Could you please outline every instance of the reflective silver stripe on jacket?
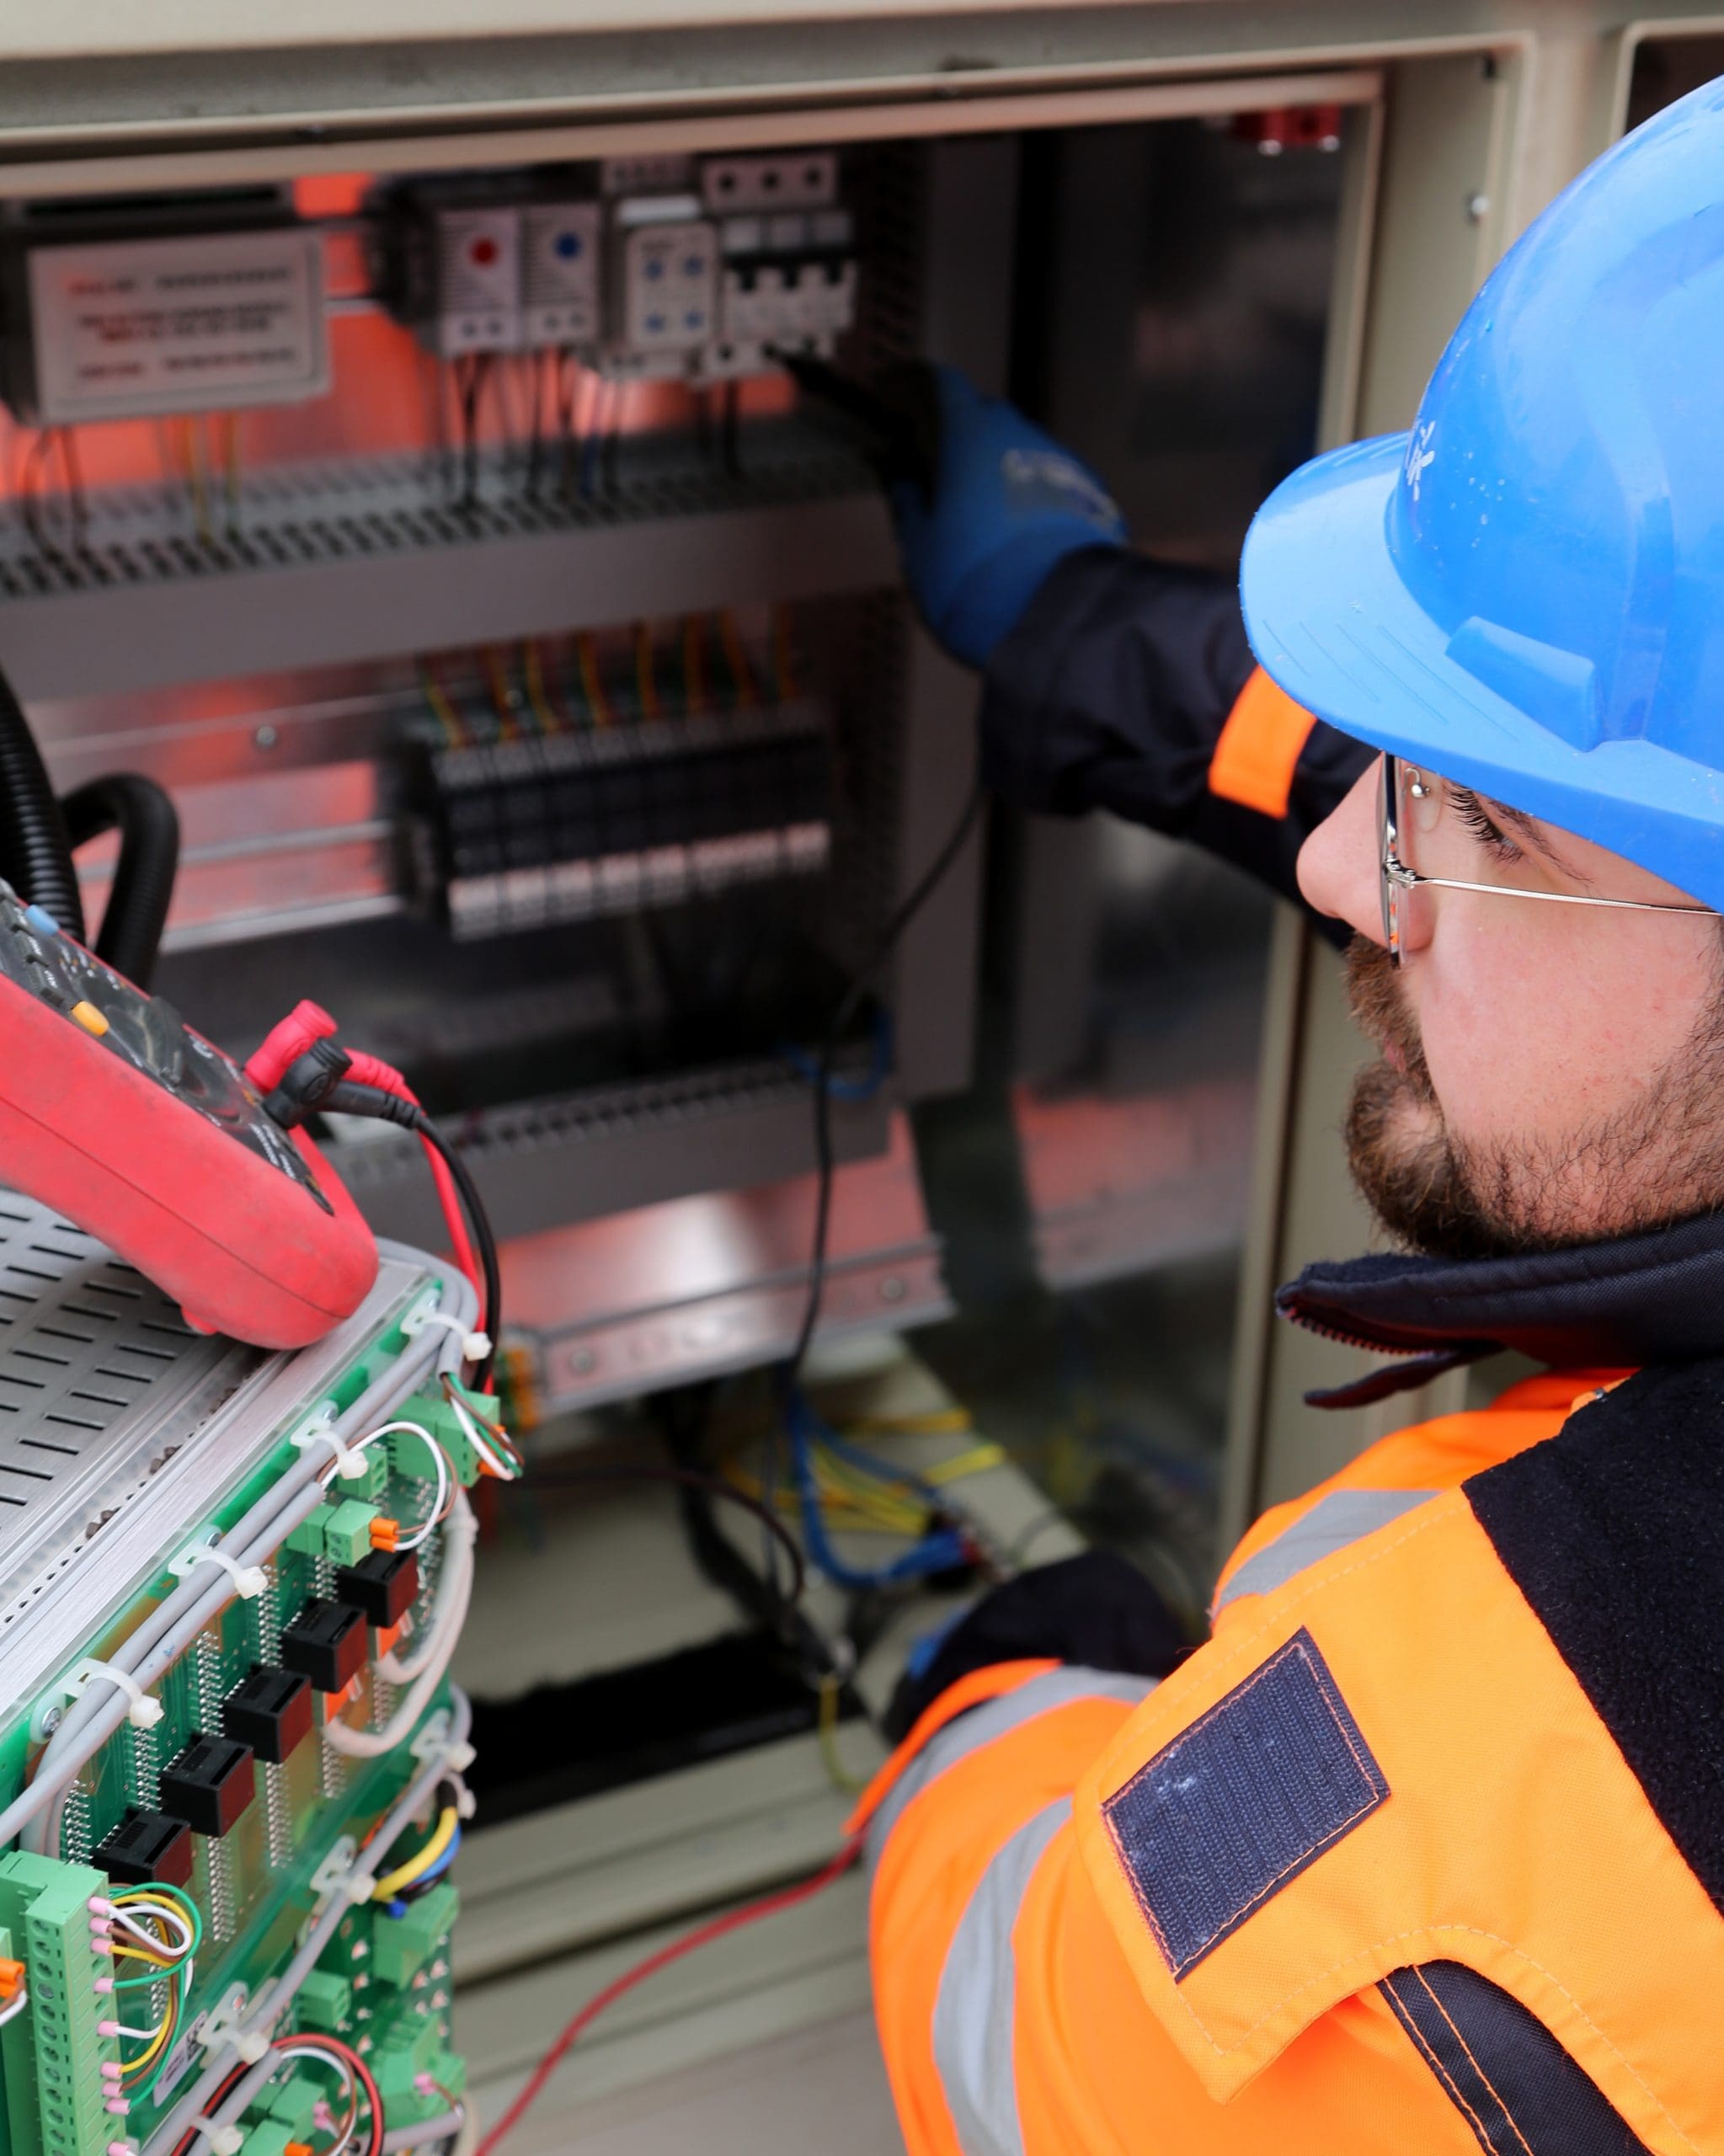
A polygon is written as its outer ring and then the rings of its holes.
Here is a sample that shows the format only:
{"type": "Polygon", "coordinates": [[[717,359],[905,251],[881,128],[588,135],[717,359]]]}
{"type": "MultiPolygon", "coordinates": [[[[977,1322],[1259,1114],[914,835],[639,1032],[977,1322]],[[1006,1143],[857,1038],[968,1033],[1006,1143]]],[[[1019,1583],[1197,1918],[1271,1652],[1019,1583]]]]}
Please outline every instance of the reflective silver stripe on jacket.
{"type": "Polygon", "coordinates": [[[1138,1705],[1153,1688],[1155,1680],[1078,1668],[1062,1668],[1043,1674],[963,1714],[934,1736],[906,1767],[867,1828],[866,1854],[870,1873],[875,1869],[886,1839],[907,1806],[938,1776],[961,1759],[1036,1716],[1082,1698],[1104,1698],[1138,1705]]]}
{"type": "Polygon", "coordinates": [[[1211,1608],[1213,1614],[1241,1595],[1268,1592],[1285,1583],[1305,1569],[1389,1524],[1439,1493],[1429,1490],[1404,1491],[1351,1489],[1332,1492],[1268,1545],[1252,1556],[1220,1588],[1211,1608]]]}
{"type": "Polygon", "coordinates": [[[953,1937],[940,1980],[931,2028],[935,2062],[963,2156],[1022,2156],[1023,2144],[1016,2095],[1015,2065],[1016,1968],[1012,1935],[1018,1913],[1036,1867],[1057,1833],[1072,1817],[1069,1797],[1047,1806],[1001,1846],[982,1876],[953,1937]]]}

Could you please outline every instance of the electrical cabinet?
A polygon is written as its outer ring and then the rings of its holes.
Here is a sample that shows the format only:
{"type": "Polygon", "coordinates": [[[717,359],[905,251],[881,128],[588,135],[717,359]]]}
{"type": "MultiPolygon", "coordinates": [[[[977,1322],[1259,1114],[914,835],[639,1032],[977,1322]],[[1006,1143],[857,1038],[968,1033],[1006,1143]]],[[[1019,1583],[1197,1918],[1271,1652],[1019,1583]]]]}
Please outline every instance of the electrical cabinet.
{"type": "MultiPolygon", "coordinates": [[[[839,10],[809,1],[695,17],[671,0],[509,1],[478,24],[432,0],[385,9],[312,0],[286,24],[168,0],[101,51],[48,13],[8,26],[0,86],[0,373],[13,488],[0,520],[0,653],[63,787],[119,766],[154,775],[175,794],[188,843],[160,985],[195,1021],[242,1053],[300,995],[323,1001],[455,1123],[503,1231],[519,1402],[584,1452],[633,1441],[624,1405],[782,1358],[796,1336],[815,1209],[813,1061],[833,1008],[955,825],[971,785],[973,683],[921,634],[903,597],[876,474],[853,434],[789,382],[786,354],[862,373],[927,355],[1023,400],[1095,462],[1150,546],[1225,568],[1258,496],[1313,446],[1405,424],[1441,341],[1502,246],[1625,120],[1724,64],[1711,18],[1585,5],[1393,10],[1361,0],[839,10]]],[[[1212,1266],[1202,1325],[1236,1334],[1210,1545],[1358,1449],[1374,1417],[1315,1418],[1298,1396],[1357,1367],[1350,1351],[1272,1329],[1273,1279],[1364,1237],[1333,1135],[1354,1052],[1327,952],[1234,882],[1123,829],[995,820],[893,947],[837,1050],[829,1342],[943,1315],[968,1265],[1086,1294],[1193,1258],[1212,1266]],[[963,1224],[942,1195],[985,1158],[995,1208],[963,1224]]],[[[605,1766],[560,1756],[487,1793],[502,1823],[473,1855],[474,1920],[457,1952],[486,2102],[508,2094],[614,1935],[794,1872],[834,1831],[807,1700],[766,1692],[750,1743],[688,1767],[714,1732],[693,1718],[682,1760],[630,1750],[619,1719],[605,1766]]],[[[632,1514],[581,1507],[539,1561],[517,1518],[467,1669],[500,1729],[513,1701],[723,1645],[732,1604],[686,1566],[673,1501],[632,1514]]],[[[861,1995],[857,1909],[754,1966],[759,1981],[654,2050],[636,2033],[568,2084],[590,2091],[861,1995]]],[[[93,1820],[112,1863],[174,1864],[231,1803],[232,1759],[179,1751],[137,1819],[93,1820]]],[[[409,1150],[338,1130],[340,1167],[380,1229],[423,1242],[437,1230],[409,1150]]],[[[292,1702],[235,1696],[219,1737],[268,1763],[292,1702]]],[[[343,1680],[344,1645],[312,1608],[282,1673],[343,1680]]],[[[1040,1524],[1027,1481],[1008,1475],[984,1504],[1009,1550],[1040,1524]]],[[[857,1694],[875,1707],[938,1598],[904,1612],[857,1694]]],[[[332,1518],[306,1565],[356,1575],[369,1561],[332,1518]]],[[[343,1589],[387,1616],[393,1583],[369,1572],[343,1589]]],[[[1149,1349],[1181,1368],[1168,1305],[1149,1349]]],[[[85,860],[93,913],[112,868],[85,860]]]]}

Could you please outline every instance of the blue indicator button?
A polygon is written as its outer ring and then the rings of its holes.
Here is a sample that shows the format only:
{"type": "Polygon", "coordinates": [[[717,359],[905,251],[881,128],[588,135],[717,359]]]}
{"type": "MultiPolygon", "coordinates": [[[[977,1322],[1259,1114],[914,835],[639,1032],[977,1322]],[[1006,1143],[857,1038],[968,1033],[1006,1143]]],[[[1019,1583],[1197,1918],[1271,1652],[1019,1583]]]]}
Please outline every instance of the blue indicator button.
{"type": "Polygon", "coordinates": [[[566,261],[577,259],[582,252],[583,243],[580,237],[577,232],[565,231],[558,235],[555,243],[555,250],[559,258],[566,261]]]}

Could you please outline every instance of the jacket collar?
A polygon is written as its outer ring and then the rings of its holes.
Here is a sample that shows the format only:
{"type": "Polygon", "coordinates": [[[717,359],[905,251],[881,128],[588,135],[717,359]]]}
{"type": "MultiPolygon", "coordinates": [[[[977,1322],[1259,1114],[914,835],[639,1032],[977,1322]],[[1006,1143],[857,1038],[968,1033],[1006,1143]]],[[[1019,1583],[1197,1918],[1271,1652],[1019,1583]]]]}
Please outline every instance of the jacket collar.
{"type": "Polygon", "coordinates": [[[1660,1230],[1532,1257],[1463,1262],[1388,1254],[1310,1266],[1276,1295],[1278,1311],[1310,1331],[1366,1349],[1405,1358],[1342,1387],[1306,1396],[1311,1405],[1339,1407],[1367,1404],[1504,1348],[1555,1366],[1624,1367],[1724,1353],[1724,1214],[1714,1213],[1660,1230]]]}

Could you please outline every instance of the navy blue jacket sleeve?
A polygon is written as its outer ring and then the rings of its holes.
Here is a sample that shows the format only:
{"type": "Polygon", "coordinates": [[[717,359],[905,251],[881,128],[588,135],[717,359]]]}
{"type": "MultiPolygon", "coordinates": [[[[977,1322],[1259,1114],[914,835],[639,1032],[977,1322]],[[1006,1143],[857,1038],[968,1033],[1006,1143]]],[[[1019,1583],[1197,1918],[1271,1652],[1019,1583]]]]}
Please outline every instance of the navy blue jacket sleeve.
{"type": "Polygon", "coordinates": [[[1096,547],[1070,555],[1056,567],[988,663],[981,713],[984,767],[991,786],[1014,806],[1071,816],[1098,808],[1205,846],[1296,900],[1294,862],[1305,836],[1331,812],[1370,760],[1372,751],[1319,721],[1314,725],[1295,765],[1285,816],[1274,818],[1219,797],[1209,789],[1210,765],[1223,728],[1253,668],[1235,583],[1210,571],[1161,563],[1131,551],[1096,547]]]}

